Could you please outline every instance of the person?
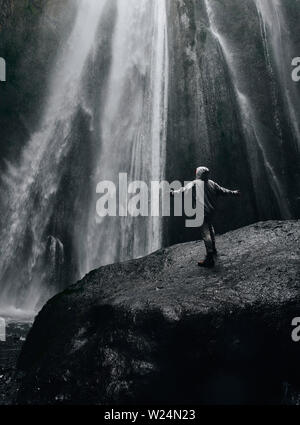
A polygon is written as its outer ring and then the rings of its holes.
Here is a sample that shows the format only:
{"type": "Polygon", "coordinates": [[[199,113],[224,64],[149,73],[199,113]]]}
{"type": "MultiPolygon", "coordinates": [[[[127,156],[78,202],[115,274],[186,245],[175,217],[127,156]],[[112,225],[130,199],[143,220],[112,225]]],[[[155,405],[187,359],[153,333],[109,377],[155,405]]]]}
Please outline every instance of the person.
{"type": "Polygon", "coordinates": [[[212,222],[217,206],[217,201],[220,196],[240,196],[240,190],[230,190],[220,186],[215,182],[209,179],[210,170],[206,167],[198,167],[196,171],[196,179],[177,191],[171,189],[171,195],[191,190],[193,190],[199,179],[204,182],[204,220],[203,224],[200,228],[200,233],[205,245],[207,254],[205,259],[198,262],[198,266],[210,268],[215,266],[215,262],[214,258],[217,254],[214,228],[212,222]]]}

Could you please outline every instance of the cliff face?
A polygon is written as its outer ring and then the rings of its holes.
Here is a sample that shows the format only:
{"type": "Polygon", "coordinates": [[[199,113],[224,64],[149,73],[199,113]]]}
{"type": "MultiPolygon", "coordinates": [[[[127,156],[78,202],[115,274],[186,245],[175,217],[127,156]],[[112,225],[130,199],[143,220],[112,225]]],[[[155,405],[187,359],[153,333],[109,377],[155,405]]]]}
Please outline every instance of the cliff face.
{"type": "MultiPolygon", "coordinates": [[[[296,21],[299,17],[299,3],[294,1],[234,0],[169,0],[169,43],[170,65],[169,114],[167,153],[167,179],[193,180],[195,167],[207,164],[211,169],[213,179],[226,186],[239,187],[245,195],[245,203],[233,209],[233,203],[224,203],[221,207],[222,213],[217,228],[222,232],[260,220],[298,217],[300,212],[298,196],[299,188],[296,182],[299,171],[297,140],[299,121],[296,117],[300,114],[299,93],[300,87],[291,80],[291,58],[298,56],[299,40],[296,21]]],[[[171,224],[170,241],[175,242],[193,239],[193,234],[184,230],[181,219],[177,219],[171,224]]]]}
{"type": "Polygon", "coordinates": [[[104,267],[90,273],[84,279],[49,301],[38,315],[27,339],[19,361],[19,375],[22,381],[17,402],[30,404],[59,403],[66,404],[83,403],[149,403],[153,402],[176,403],[295,403],[300,385],[300,375],[298,365],[300,346],[291,340],[291,320],[300,314],[299,221],[259,223],[221,236],[217,240],[220,254],[216,268],[212,270],[198,269],[196,261],[205,254],[201,242],[189,243],[162,250],[142,259],[104,267]]]}
{"type": "MultiPolygon", "coordinates": [[[[260,220],[299,217],[299,168],[296,132],[300,134],[298,118],[300,112],[299,97],[300,86],[291,80],[291,59],[299,54],[299,38],[297,28],[300,15],[299,2],[293,1],[264,2],[276,6],[265,14],[258,7],[263,0],[168,0],[169,76],[169,100],[166,177],[171,181],[175,179],[186,180],[193,179],[195,168],[201,164],[211,166],[213,178],[228,186],[239,186],[245,195],[245,204],[236,208],[232,214],[233,203],[222,204],[222,217],[219,221],[217,230],[222,232],[260,220]],[[277,16],[280,25],[272,24],[272,13],[277,16]]],[[[0,86],[0,117],[1,157],[13,162],[18,160],[22,147],[38,127],[48,93],[47,89],[58,51],[63,44],[75,20],[76,4],[71,0],[26,1],[22,0],[0,0],[0,55],[6,59],[8,70],[8,82],[0,86]]],[[[110,46],[114,31],[113,19],[107,19],[107,28],[103,28],[108,46],[101,46],[101,69],[91,70],[90,80],[97,81],[98,89],[93,92],[106,90],[106,80],[110,65],[110,46]]],[[[183,220],[176,219],[164,235],[167,244],[193,239],[193,234],[184,230],[183,220]]],[[[0,161],[0,173],[5,172],[7,166],[0,161]]],[[[79,128],[78,133],[86,131],[79,128]]]]}
{"type": "MultiPolygon", "coordinates": [[[[240,206],[236,206],[232,215],[232,202],[221,204],[222,213],[217,227],[218,231],[226,231],[258,220],[254,197],[251,175],[244,140],[244,136],[232,79],[225,58],[218,41],[212,33],[205,0],[189,0],[175,1],[169,0],[169,41],[170,63],[169,112],[167,155],[167,179],[194,180],[194,170],[200,165],[210,166],[213,179],[228,187],[239,187],[246,194],[245,207],[241,213],[240,206]]],[[[192,231],[185,230],[180,217],[171,222],[170,241],[175,243],[193,239],[192,231]]],[[[232,16],[230,31],[244,20],[240,14],[237,19],[232,16]]],[[[236,13],[237,7],[232,6],[228,11],[236,13]]],[[[248,18],[253,22],[255,17],[248,14],[248,18]]],[[[214,7],[218,2],[210,2],[214,7]]]]}
{"type": "Polygon", "coordinates": [[[0,5],[0,11],[1,9],[0,16],[0,27],[1,31],[6,25],[8,19],[9,20],[12,14],[14,7],[14,1],[6,0],[1,0],[0,5]]]}
{"type": "MultiPolygon", "coordinates": [[[[19,158],[20,150],[39,124],[40,114],[48,93],[48,85],[53,63],[56,59],[57,51],[74,18],[74,3],[69,0],[26,1],[22,0],[0,0],[0,56],[6,60],[7,72],[7,82],[0,85],[0,119],[1,157],[9,161],[15,161],[19,158]]],[[[5,164],[1,161],[0,166],[1,173],[5,170],[5,164]]]]}

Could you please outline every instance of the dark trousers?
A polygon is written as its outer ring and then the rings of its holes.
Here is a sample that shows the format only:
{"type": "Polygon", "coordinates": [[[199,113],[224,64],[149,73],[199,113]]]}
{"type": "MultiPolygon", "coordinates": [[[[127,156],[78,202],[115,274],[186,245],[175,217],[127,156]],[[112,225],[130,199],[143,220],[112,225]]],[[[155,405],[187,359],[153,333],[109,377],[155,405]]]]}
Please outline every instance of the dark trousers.
{"type": "Polygon", "coordinates": [[[215,233],[214,228],[210,220],[204,220],[204,222],[200,229],[201,236],[205,244],[207,254],[211,254],[214,252],[215,246],[215,233]]]}

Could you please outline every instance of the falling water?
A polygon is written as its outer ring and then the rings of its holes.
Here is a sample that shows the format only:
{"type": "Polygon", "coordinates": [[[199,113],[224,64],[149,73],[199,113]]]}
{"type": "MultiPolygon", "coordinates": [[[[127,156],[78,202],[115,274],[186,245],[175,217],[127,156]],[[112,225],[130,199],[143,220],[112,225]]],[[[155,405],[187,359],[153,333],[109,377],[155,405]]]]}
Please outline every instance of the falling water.
{"type": "Polygon", "coordinates": [[[298,96],[295,96],[295,91],[292,86],[292,82],[290,74],[290,69],[286,64],[290,64],[292,56],[289,47],[291,43],[289,39],[289,30],[282,9],[282,0],[255,0],[256,5],[261,23],[264,42],[264,46],[270,69],[273,74],[272,60],[274,60],[281,87],[281,91],[284,95],[290,119],[290,124],[293,129],[296,142],[298,146],[298,151],[300,148],[300,130],[298,117],[300,109],[300,104],[298,96]]]}
{"type": "MultiPolygon", "coordinates": [[[[271,189],[275,198],[282,217],[287,219],[292,217],[290,210],[285,191],[275,169],[275,165],[272,164],[270,150],[266,144],[266,139],[264,134],[263,127],[258,118],[249,98],[243,91],[242,79],[247,77],[240,74],[234,61],[233,50],[230,46],[226,38],[218,29],[215,18],[214,11],[209,0],[204,0],[205,2],[211,32],[220,47],[223,58],[226,62],[231,75],[241,116],[245,134],[245,138],[248,155],[250,162],[250,167],[254,184],[258,189],[263,183],[261,176],[261,170],[259,170],[259,157],[262,157],[265,172],[271,189]]],[[[255,194],[257,199],[257,203],[262,205],[264,201],[260,195],[260,191],[256,190],[255,194]]],[[[267,58],[267,66],[270,66],[269,55],[267,58]]],[[[278,113],[276,110],[275,118],[278,119],[278,113]]],[[[264,47],[266,42],[264,39],[264,47]]],[[[276,124],[278,129],[278,122],[276,124]]]]}
{"type": "MultiPolygon", "coordinates": [[[[118,173],[128,173],[128,183],[134,181],[142,181],[148,184],[152,181],[158,181],[163,177],[165,152],[168,73],[166,5],[163,0],[130,0],[118,2],[118,16],[113,46],[113,60],[104,115],[102,122],[102,143],[95,183],[104,180],[111,180],[118,186],[118,173]]],[[[95,211],[91,210],[86,261],[83,272],[95,267],[100,263],[104,264],[141,256],[158,249],[161,245],[161,219],[157,217],[107,217],[95,220],[95,211]]],[[[119,189],[126,192],[127,188],[119,189]]]]}
{"type": "MultiPolygon", "coordinates": [[[[252,124],[255,120],[255,115],[248,98],[243,94],[237,90],[237,96],[240,107],[246,134],[249,140],[255,141],[259,152],[263,160],[267,176],[269,180],[271,188],[278,202],[278,206],[283,217],[290,218],[291,214],[289,210],[288,205],[285,201],[285,194],[281,184],[269,160],[267,155],[259,133],[259,127],[252,124]]],[[[250,160],[253,159],[253,162],[257,164],[257,160],[249,148],[249,156],[250,160]]],[[[260,174],[256,172],[257,177],[260,174]]]]}
{"type": "MultiPolygon", "coordinates": [[[[275,217],[288,218],[296,211],[298,183],[293,181],[298,166],[297,157],[300,140],[299,116],[300,104],[289,73],[293,47],[286,12],[289,8],[283,0],[234,0],[223,2],[216,0],[202,0],[189,7],[190,2],[159,0],[76,0],[76,17],[68,37],[60,36],[61,47],[49,73],[47,100],[41,107],[36,131],[26,140],[16,140],[16,146],[24,146],[21,155],[13,162],[7,162],[0,182],[3,211],[0,227],[0,314],[5,310],[30,312],[67,284],[100,265],[143,256],[162,246],[162,220],[158,217],[96,217],[96,203],[100,195],[96,193],[97,183],[107,179],[117,184],[119,173],[127,173],[128,184],[134,181],[150,182],[164,178],[166,161],[167,127],[168,123],[169,164],[167,174],[177,174],[179,166],[185,177],[192,164],[205,160],[215,167],[220,177],[232,180],[233,174],[227,175],[230,166],[249,194],[248,215],[237,223],[275,217]],[[240,33],[247,29],[247,39],[240,33]],[[73,174],[78,179],[71,185],[73,174]],[[224,161],[229,161],[229,167],[224,167],[224,161]],[[238,16],[237,24],[230,21],[238,16]],[[170,19],[168,32],[167,15],[170,19]],[[168,109],[168,98],[172,103],[168,109]]],[[[125,195],[126,188],[118,188],[125,195]]],[[[242,206],[239,215],[245,214],[242,206]]]]}
{"type": "MultiPolygon", "coordinates": [[[[1,294],[0,311],[32,311],[59,289],[59,276],[52,276],[55,271],[65,266],[66,257],[64,241],[49,233],[49,224],[55,212],[54,207],[62,183],[63,169],[74,143],[72,130],[75,124],[78,110],[87,110],[87,96],[85,82],[88,61],[98,48],[99,26],[108,2],[104,0],[79,0],[77,14],[71,34],[65,42],[55,65],[49,87],[49,95],[38,130],[27,143],[19,165],[7,164],[7,172],[3,179],[9,197],[6,226],[1,232],[0,263],[1,294]],[[49,283],[51,275],[57,287],[52,287],[49,283]]],[[[104,104],[104,112],[97,120],[98,105],[88,112],[93,121],[98,120],[98,125],[93,126],[94,138],[99,141],[94,155],[99,155],[94,176],[94,190],[98,181],[102,179],[115,181],[119,172],[128,172],[128,180],[158,180],[163,176],[164,166],[167,101],[168,67],[165,0],[120,0],[116,2],[117,24],[113,35],[112,60],[106,99],[98,99],[98,104],[104,104]]],[[[89,210],[90,216],[87,233],[74,226],[75,238],[85,248],[79,257],[73,256],[78,263],[76,267],[82,274],[102,264],[143,255],[160,247],[161,241],[161,223],[159,218],[139,218],[132,220],[125,218],[116,223],[113,219],[96,224],[95,205],[96,200],[93,196],[89,205],[79,206],[89,210]]],[[[104,76],[98,75],[99,84],[104,76]]]]}
{"type": "MultiPolygon", "coordinates": [[[[45,255],[48,237],[47,228],[53,212],[54,198],[59,188],[61,176],[59,171],[62,163],[66,160],[72,141],[70,136],[73,118],[81,101],[81,87],[84,68],[95,38],[98,24],[105,2],[100,0],[79,0],[76,20],[71,34],[62,50],[58,59],[50,86],[49,96],[41,122],[39,131],[32,135],[31,139],[25,148],[18,169],[10,165],[5,179],[9,200],[6,225],[1,234],[0,263],[1,295],[0,306],[3,311],[11,307],[32,312],[40,300],[48,298],[53,291],[44,284],[47,279],[40,267],[40,263],[45,255]]],[[[60,250],[63,251],[63,246],[59,242],[60,250]]]]}

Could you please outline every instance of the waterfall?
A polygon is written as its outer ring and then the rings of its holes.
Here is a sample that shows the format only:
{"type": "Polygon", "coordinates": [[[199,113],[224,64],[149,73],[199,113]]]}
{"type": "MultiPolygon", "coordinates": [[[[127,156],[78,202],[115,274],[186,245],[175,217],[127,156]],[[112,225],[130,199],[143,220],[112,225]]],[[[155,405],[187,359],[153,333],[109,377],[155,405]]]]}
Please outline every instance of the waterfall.
{"type": "Polygon", "coordinates": [[[24,149],[19,167],[9,165],[8,172],[5,176],[9,201],[8,206],[6,227],[1,231],[0,266],[1,290],[0,306],[3,311],[10,305],[23,310],[33,311],[39,302],[41,298],[46,299],[54,292],[44,283],[48,276],[43,276],[44,272],[41,263],[42,259],[46,252],[47,238],[47,227],[52,216],[55,196],[60,184],[60,171],[62,163],[67,160],[68,152],[72,141],[70,136],[73,118],[81,101],[80,97],[84,68],[95,37],[99,19],[106,1],[92,0],[79,0],[76,20],[71,34],[62,49],[56,64],[50,85],[48,98],[41,121],[39,130],[31,138],[24,149]]]}
{"type": "MultiPolygon", "coordinates": [[[[274,156],[272,152],[273,148],[275,149],[275,141],[268,142],[263,125],[254,108],[251,104],[251,99],[244,91],[246,76],[240,73],[238,67],[235,62],[233,53],[234,49],[230,46],[228,41],[219,29],[216,19],[211,0],[204,0],[208,16],[210,30],[220,48],[222,57],[227,65],[235,92],[244,130],[244,134],[253,182],[256,189],[255,193],[257,205],[262,209],[268,209],[267,204],[264,208],[265,194],[268,189],[260,190],[265,183],[260,163],[260,157],[263,162],[263,168],[271,190],[275,199],[282,218],[288,219],[292,217],[287,194],[276,169],[276,161],[272,161],[274,156]]],[[[270,54],[268,50],[265,31],[265,26],[262,30],[263,43],[267,68],[271,70],[270,54]]],[[[273,96],[275,112],[274,116],[275,120],[275,124],[279,133],[279,140],[282,140],[277,107],[273,86],[273,96]]],[[[261,0],[253,0],[258,4],[261,0]]]]}
{"type": "MultiPolygon", "coordinates": [[[[97,141],[94,154],[96,158],[92,185],[95,191],[97,182],[102,179],[115,181],[119,172],[128,172],[129,179],[149,181],[163,177],[166,129],[168,65],[165,0],[140,0],[116,1],[117,22],[112,45],[112,60],[105,100],[99,98],[91,108],[86,82],[90,57],[102,54],[98,51],[99,25],[108,4],[107,0],[78,0],[76,18],[70,36],[64,41],[52,71],[47,101],[42,109],[39,128],[25,145],[20,162],[16,164],[7,163],[6,172],[2,179],[5,190],[7,211],[5,226],[0,231],[2,243],[0,249],[0,311],[32,312],[60,289],[60,270],[67,266],[68,255],[72,257],[71,267],[78,269],[82,275],[94,267],[128,258],[138,257],[159,248],[161,243],[161,223],[159,218],[136,218],[136,221],[125,218],[116,224],[114,220],[96,224],[96,199],[92,196],[88,205],[77,202],[77,208],[88,210],[90,218],[85,232],[74,222],[73,237],[83,248],[68,253],[64,240],[51,233],[50,226],[56,213],[55,207],[62,184],[64,168],[68,161],[75,137],[74,132],[78,111],[82,110],[91,117],[93,138],[97,141]],[[98,116],[100,103],[105,106],[102,116],[98,116]]],[[[97,86],[104,76],[97,75],[93,91],[97,100],[97,86]]]]}
{"type": "MultiPolygon", "coordinates": [[[[101,128],[102,145],[95,177],[95,188],[98,181],[109,180],[118,185],[118,173],[128,173],[128,183],[134,181],[142,181],[149,184],[152,180],[157,181],[163,178],[165,157],[168,74],[167,31],[166,5],[165,0],[130,0],[118,2],[118,16],[112,51],[113,56],[104,115],[101,128]]],[[[114,217],[95,218],[96,211],[92,209],[90,219],[88,234],[86,263],[83,267],[82,273],[100,264],[105,264],[145,255],[159,248],[162,236],[161,221],[159,217],[114,217]]],[[[127,192],[127,188],[119,189],[127,192]]]]}
{"type": "Polygon", "coordinates": [[[285,65],[290,63],[292,56],[289,47],[291,44],[289,37],[289,29],[285,19],[284,14],[282,9],[283,5],[281,0],[255,0],[256,5],[261,23],[262,30],[264,41],[264,46],[271,71],[273,74],[272,61],[274,60],[281,88],[281,93],[284,93],[285,101],[289,112],[290,124],[293,130],[298,152],[300,148],[300,133],[299,120],[300,102],[293,89],[290,73],[290,69],[285,65]]]}
{"type": "MultiPolygon", "coordinates": [[[[47,88],[41,83],[31,98],[32,111],[24,104],[26,95],[33,84],[16,76],[16,87],[20,86],[21,97],[16,96],[2,122],[9,124],[4,134],[0,184],[1,217],[0,222],[0,316],[6,310],[25,313],[36,311],[47,299],[91,270],[103,265],[141,257],[162,247],[162,235],[173,243],[194,238],[195,234],[183,232],[183,220],[175,220],[163,229],[162,218],[153,215],[133,217],[125,214],[114,217],[99,217],[95,211],[100,195],[96,189],[99,182],[108,181],[115,183],[118,197],[121,192],[125,203],[138,193],[128,193],[128,185],[137,181],[140,186],[155,181],[191,178],[193,168],[204,162],[211,168],[213,177],[226,185],[237,184],[245,195],[244,202],[237,205],[234,216],[228,202],[219,223],[219,231],[225,231],[257,220],[289,218],[299,215],[299,155],[300,139],[298,86],[291,80],[291,59],[297,55],[297,36],[290,31],[300,12],[299,4],[282,0],[203,0],[195,2],[177,0],[74,0],[72,10],[66,9],[64,18],[56,16],[60,23],[54,42],[47,25],[38,27],[47,35],[36,50],[45,64],[45,43],[52,49],[47,72],[47,88]],[[127,174],[127,187],[119,187],[119,173],[127,174]],[[16,131],[9,118],[15,110],[18,115],[16,131]],[[294,11],[296,15],[290,20],[288,15],[294,11]],[[54,53],[58,40],[59,50],[54,53]]],[[[27,63],[17,74],[32,68],[27,63]]],[[[152,205],[149,192],[149,212],[152,205]]]]}

